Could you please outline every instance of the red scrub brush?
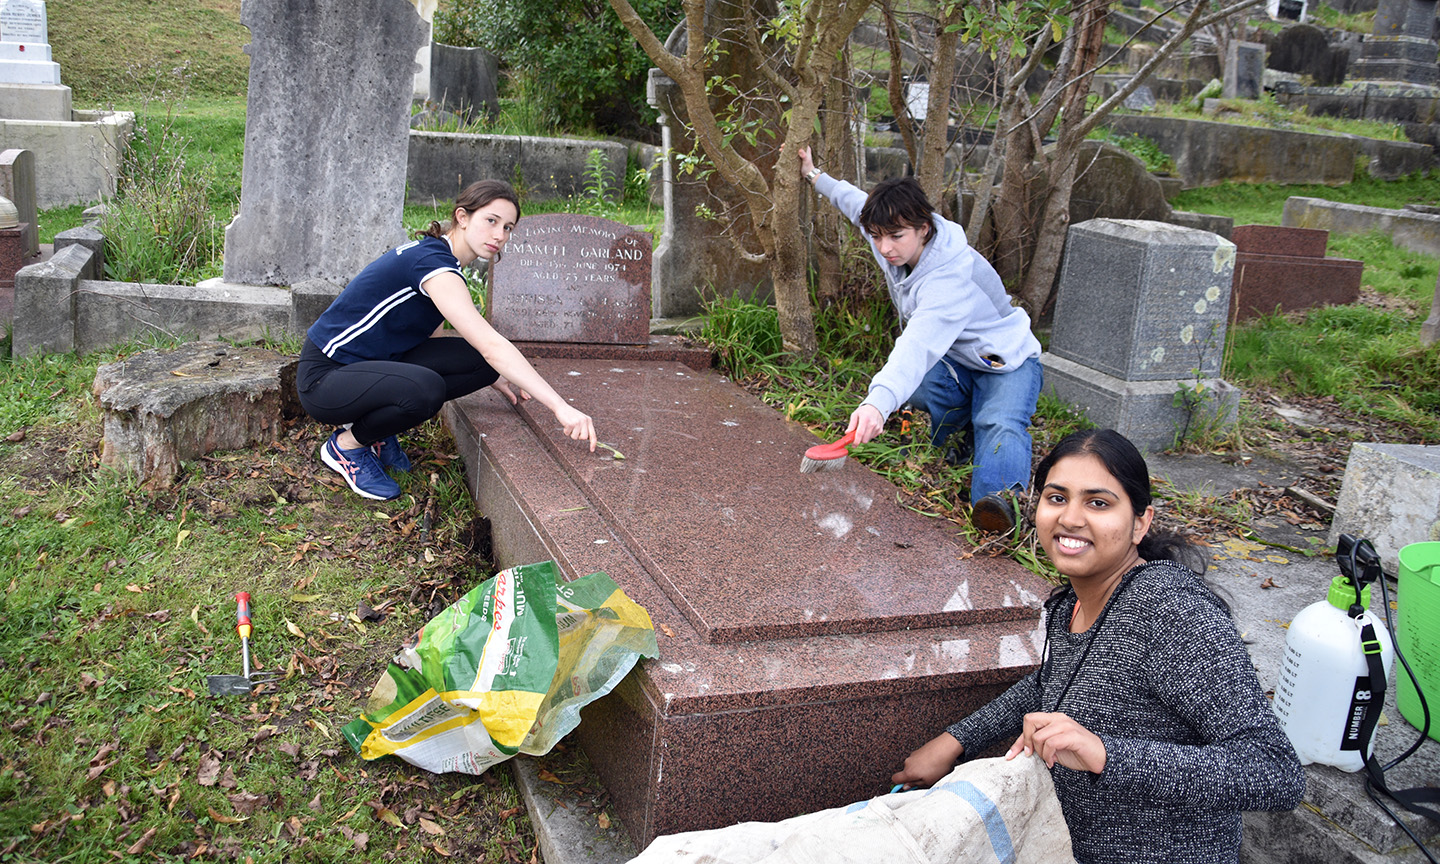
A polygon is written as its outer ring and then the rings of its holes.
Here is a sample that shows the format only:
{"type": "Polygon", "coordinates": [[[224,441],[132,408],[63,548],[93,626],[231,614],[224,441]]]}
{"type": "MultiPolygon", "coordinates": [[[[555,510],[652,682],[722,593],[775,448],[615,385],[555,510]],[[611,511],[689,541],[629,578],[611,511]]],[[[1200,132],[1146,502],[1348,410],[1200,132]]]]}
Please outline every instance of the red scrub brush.
{"type": "Polygon", "coordinates": [[[816,445],[808,448],[801,460],[800,473],[812,473],[823,470],[837,470],[844,465],[848,454],[848,447],[854,440],[855,434],[852,430],[833,443],[816,445]]]}

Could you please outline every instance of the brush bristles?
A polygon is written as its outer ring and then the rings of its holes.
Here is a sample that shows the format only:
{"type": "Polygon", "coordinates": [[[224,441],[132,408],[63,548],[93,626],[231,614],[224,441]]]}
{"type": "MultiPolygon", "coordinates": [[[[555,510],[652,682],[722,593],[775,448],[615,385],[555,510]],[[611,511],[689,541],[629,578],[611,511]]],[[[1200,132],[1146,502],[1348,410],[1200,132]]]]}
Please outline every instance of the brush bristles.
{"type": "Polygon", "coordinates": [[[843,454],[837,458],[829,459],[814,459],[803,455],[799,473],[806,474],[822,471],[837,470],[845,464],[848,454],[843,454]]]}

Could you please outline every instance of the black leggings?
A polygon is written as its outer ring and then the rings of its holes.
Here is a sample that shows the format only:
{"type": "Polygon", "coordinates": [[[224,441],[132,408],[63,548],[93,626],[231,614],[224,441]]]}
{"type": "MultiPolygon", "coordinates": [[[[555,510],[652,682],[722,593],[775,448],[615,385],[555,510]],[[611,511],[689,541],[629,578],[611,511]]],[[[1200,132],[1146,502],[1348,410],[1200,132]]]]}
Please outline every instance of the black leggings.
{"type": "Polygon", "coordinates": [[[307,338],[297,368],[298,400],[310,416],[321,423],[350,426],[351,433],[365,446],[418,426],[437,414],[445,402],[466,395],[493,384],[499,377],[480,353],[461,337],[433,337],[395,360],[339,363],[326,356],[307,338]]]}

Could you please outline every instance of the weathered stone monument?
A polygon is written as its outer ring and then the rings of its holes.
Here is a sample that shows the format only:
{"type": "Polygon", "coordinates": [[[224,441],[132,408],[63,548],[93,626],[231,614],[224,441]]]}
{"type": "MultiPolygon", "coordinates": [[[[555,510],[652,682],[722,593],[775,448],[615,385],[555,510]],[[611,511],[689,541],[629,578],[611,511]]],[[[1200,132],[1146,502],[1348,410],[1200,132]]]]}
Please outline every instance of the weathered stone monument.
{"type": "Polygon", "coordinates": [[[240,21],[250,29],[252,40],[247,50],[251,58],[240,210],[226,231],[224,282],[245,285],[288,285],[315,278],[346,282],[375,257],[403,241],[402,218],[411,96],[416,53],[426,40],[427,26],[413,3],[402,0],[325,0],[299,5],[277,0],[244,0],[240,21]]]}
{"type": "Polygon", "coordinates": [[[436,43],[430,48],[430,73],[428,87],[429,98],[443,109],[464,116],[473,117],[481,115],[492,116],[499,114],[498,82],[499,78],[499,58],[482,47],[460,47],[436,43]]]}
{"type": "Polygon", "coordinates": [[[1434,37],[1438,0],[1380,0],[1372,34],[1363,41],[1360,57],[1351,68],[1351,78],[1433,86],[1440,82],[1440,67],[1437,63],[1437,43],[1434,37]]]}
{"type": "Polygon", "coordinates": [[[1231,237],[1237,249],[1230,305],[1232,322],[1275,312],[1295,312],[1326,305],[1346,305],[1358,300],[1364,264],[1360,261],[1325,257],[1329,233],[1325,230],[1262,225],[1244,225],[1234,227],[1231,237]]]}
{"type": "MultiPolygon", "coordinates": [[[[659,112],[663,153],[664,225],[655,249],[653,311],[656,318],[686,317],[701,312],[704,297],[769,294],[769,270],[763,263],[747,260],[736,251],[745,238],[730,237],[715,214],[744,205],[717,175],[702,180],[693,175],[683,176],[677,173],[674,154],[691,152],[697,146],[686,129],[684,99],[675,83],[657,69],[651,69],[647,83],[647,102],[659,112]]],[[[727,29],[740,27],[742,12],[739,5],[725,0],[711,0],[705,4],[705,33],[723,39],[744,37],[724,34],[727,29]]],[[[744,67],[740,61],[745,52],[724,52],[712,72],[743,82],[759,74],[758,70],[744,67]]],[[[666,42],[666,49],[679,56],[685,52],[685,26],[682,21],[666,42]]]]}
{"type": "Polygon", "coordinates": [[[1440,446],[1356,442],[1352,447],[1330,532],[1329,543],[1333,545],[1343,533],[1366,537],[1373,542],[1388,572],[1396,571],[1398,550],[1409,544],[1440,539],[1440,446]]]}
{"type": "Polygon", "coordinates": [[[1096,219],[1070,227],[1058,290],[1049,352],[1043,355],[1047,391],[1084,411],[1094,424],[1119,430],[1144,451],[1157,451],[1170,446],[1188,427],[1233,419],[1239,392],[1219,377],[1236,246],[1212,233],[1152,221],[1096,219]]]}
{"type": "Polygon", "coordinates": [[[1222,94],[1224,98],[1258,99],[1262,90],[1265,61],[1265,48],[1263,44],[1235,40],[1231,40],[1227,46],[1222,94]]]}

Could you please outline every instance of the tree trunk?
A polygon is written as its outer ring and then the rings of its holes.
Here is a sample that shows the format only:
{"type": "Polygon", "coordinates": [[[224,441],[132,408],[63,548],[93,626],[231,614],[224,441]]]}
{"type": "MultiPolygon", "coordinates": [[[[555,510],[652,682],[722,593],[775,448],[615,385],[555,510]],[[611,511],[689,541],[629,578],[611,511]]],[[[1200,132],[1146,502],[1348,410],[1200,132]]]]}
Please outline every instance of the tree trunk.
{"type": "MultiPolygon", "coordinates": [[[[824,163],[829,175],[853,182],[857,179],[855,168],[855,144],[852,133],[851,118],[855,105],[849,80],[849,48],[840,57],[838,67],[827,83],[821,125],[824,142],[824,163]]],[[[837,209],[824,203],[816,209],[814,218],[811,222],[816,275],[816,299],[822,308],[835,302],[842,292],[843,280],[841,257],[844,233],[849,226],[837,209]]]]}
{"type": "Polygon", "coordinates": [[[947,216],[958,218],[957,208],[944,206],[947,197],[944,193],[946,185],[945,157],[949,147],[949,119],[951,96],[955,77],[956,57],[960,34],[958,29],[951,30],[961,19],[965,3],[956,2],[941,10],[935,47],[929,78],[930,88],[927,106],[927,120],[923,128],[916,174],[922,189],[931,202],[947,216]]]}

